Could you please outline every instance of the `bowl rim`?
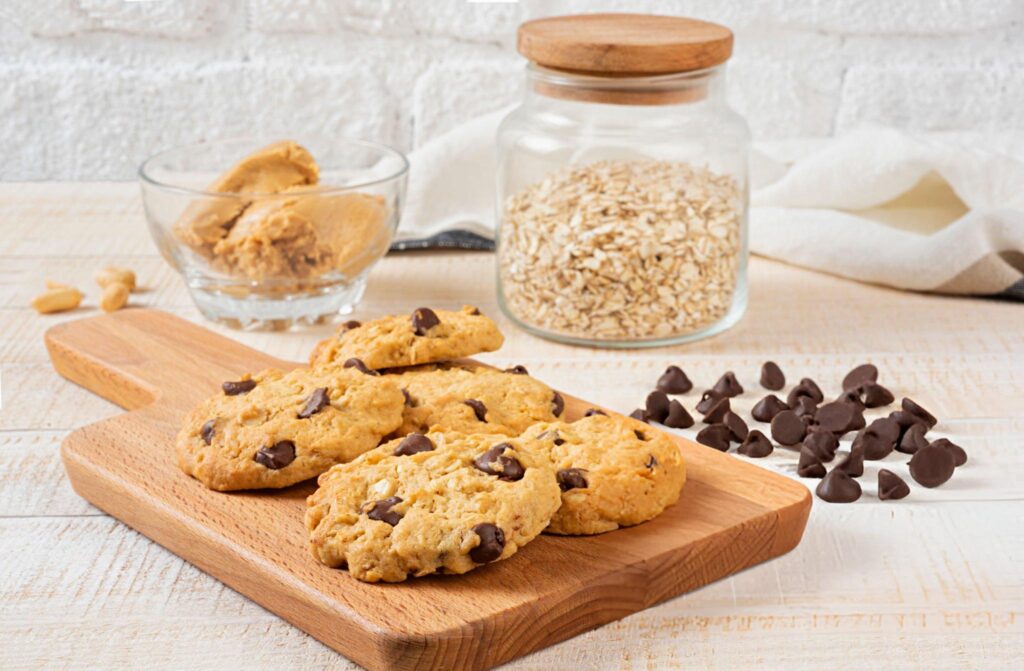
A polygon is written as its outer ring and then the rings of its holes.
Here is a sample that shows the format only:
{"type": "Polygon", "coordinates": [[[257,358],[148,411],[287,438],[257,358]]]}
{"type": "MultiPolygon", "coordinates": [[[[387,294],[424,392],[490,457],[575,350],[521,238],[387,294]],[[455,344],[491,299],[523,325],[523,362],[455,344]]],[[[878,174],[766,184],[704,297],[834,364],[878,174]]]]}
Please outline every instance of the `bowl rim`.
{"type": "MultiPolygon", "coordinates": [[[[236,199],[242,197],[250,200],[282,196],[280,192],[259,192],[213,191],[188,187],[169,183],[154,178],[146,171],[152,162],[170,153],[196,146],[248,141],[264,146],[283,140],[262,139],[252,136],[235,136],[201,141],[176,146],[161,150],[145,159],[137,168],[137,178],[144,183],[170,191],[198,196],[227,198],[236,199]]],[[[307,193],[314,193],[318,195],[347,192],[368,187],[398,179],[406,175],[410,169],[409,159],[404,153],[390,146],[377,142],[341,136],[330,140],[331,142],[352,144],[372,149],[399,159],[401,167],[387,176],[335,187],[319,188],[313,184],[307,193]]],[[[295,141],[302,146],[302,141],[295,141]]]]}

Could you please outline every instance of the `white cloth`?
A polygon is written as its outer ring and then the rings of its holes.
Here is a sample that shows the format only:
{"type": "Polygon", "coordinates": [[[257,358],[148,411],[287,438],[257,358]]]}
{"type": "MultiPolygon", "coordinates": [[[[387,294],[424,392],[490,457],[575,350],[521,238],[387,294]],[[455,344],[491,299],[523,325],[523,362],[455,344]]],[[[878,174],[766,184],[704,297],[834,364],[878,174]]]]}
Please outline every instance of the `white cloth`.
{"type": "MultiPolygon", "coordinates": [[[[1024,140],[1019,136],[985,136],[978,134],[914,134],[888,129],[863,129],[838,138],[761,143],[753,148],[750,247],[754,253],[858,280],[907,289],[962,294],[997,294],[1024,299],[1024,140]]],[[[458,227],[492,238],[495,218],[496,164],[495,135],[506,109],[473,120],[411,152],[410,185],[399,237],[423,237],[458,227]]]]}

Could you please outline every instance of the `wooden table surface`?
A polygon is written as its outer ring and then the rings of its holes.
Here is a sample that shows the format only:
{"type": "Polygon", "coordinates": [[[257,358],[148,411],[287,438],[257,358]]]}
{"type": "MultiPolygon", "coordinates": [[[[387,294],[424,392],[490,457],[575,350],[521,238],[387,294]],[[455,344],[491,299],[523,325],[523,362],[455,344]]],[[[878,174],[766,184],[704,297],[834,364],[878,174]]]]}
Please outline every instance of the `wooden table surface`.
{"type": "MultiPolygon", "coordinates": [[[[908,500],[880,503],[873,494],[876,465],[869,462],[862,500],[846,506],[816,501],[803,542],[794,552],[776,560],[512,663],[513,669],[842,668],[1009,669],[1019,664],[1024,648],[1024,305],[917,295],[866,286],[760,259],[751,260],[751,304],[741,324],[713,339],[685,346],[622,352],[561,346],[519,332],[500,316],[494,299],[492,255],[447,253],[388,257],[376,268],[356,319],[426,305],[448,308],[470,302],[498,319],[508,339],[502,351],[481,358],[498,365],[522,364],[550,385],[626,412],[639,405],[666,364],[681,364],[698,387],[683,400],[691,409],[700,391],[731,368],[749,390],[735,404],[746,410],[758,398],[757,373],[766,357],[779,362],[792,382],[810,375],[832,396],[845,370],[870,359],[897,396],[910,395],[941,418],[935,432],[965,446],[971,460],[942,488],[926,491],[914,484],[908,500]]],[[[57,376],[50,366],[41,335],[53,323],[96,313],[95,271],[108,263],[133,267],[146,291],[132,296],[132,304],[152,306],[201,322],[178,275],[159,257],[147,233],[135,185],[120,184],[0,184],[0,581],[0,668],[355,668],[344,658],[76,497],[59,461],[59,444],[69,430],[121,411],[57,376]],[[81,309],[60,315],[39,316],[27,306],[47,277],[75,284],[88,294],[81,309]]],[[[330,327],[294,333],[245,333],[210,327],[278,357],[301,360],[330,327]]],[[[796,453],[778,450],[761,464],[792,475],[796,453]]],[[[881,464],[906,473],[897,454],[881,464]]]]}

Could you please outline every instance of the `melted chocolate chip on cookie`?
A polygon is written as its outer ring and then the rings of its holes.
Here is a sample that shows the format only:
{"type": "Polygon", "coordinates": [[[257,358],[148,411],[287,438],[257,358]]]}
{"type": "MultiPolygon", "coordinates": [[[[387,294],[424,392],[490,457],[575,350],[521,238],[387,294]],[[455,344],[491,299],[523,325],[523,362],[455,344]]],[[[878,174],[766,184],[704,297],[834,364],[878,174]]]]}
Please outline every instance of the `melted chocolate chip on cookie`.
{"type": "Polygon", "coordinates": [[[506,451],[513,447],[507,443],[499,443],[474,459],[473,464],[479,470],[489,475],[496,475],[500,480],[509,481],[518,481],[524,477],[525,470],[521,463],[513,457],[504,455],[506,451]]]}
{"type": "Polygon", "coordinates": [[[318,413],[330,404],[330,400],[328,395],[328,391],[326,387],[316,388],[308,398],[302,409],[298,412],[298,418],[303,419],[308,418],[318,413]]]}
{"type": "Polygon", "coordinates": [[[482,422],[486,422],[486,417],[487,409],[483,402],[475,399],[469,399],[462,402],[472,409],[477,419],[482,422]]]}
{"type": "Polygon", "coordinates": [[[367,517],[372,520],[381,521],[386,523],[392,526],[396,526],[403,516],[392,508],[404,500],[397,496],[392,496],[385,499],[374,502],[373,506],[367,511],[367,517]]]}
{"type": "Polygon", "coordinates": [[[207,445],[210,445],[215,434],[215,426],[216,420],[212,418],[202,425],[200,432],[201,437],[207,445]]]}
{"type": "Polygon", "coordinates": [[[380,374],[376,371],[369,369],[361,359],[353,357],[346,360],[343,365],[344,368],[353,368],[367,375],[376,376],[380,374]]]}
{"type": "Polygon", "coordinates": [[[440,324],[440,321],[436,313],[431,308],[422,307],[414,310],[411,320],[415,336],[425,336],[429,330],[440,324]]]}
{"type": "Polygon", "coordinates": [[[480,539],[480,544],[469,552],[470,558],[477,563],[487,563],[498,559],[502,554],[505,544],[505,536],[503,531],[496,525],[489,523],[482,523],[474,526],[472,530],[480,539]]]}
{"type": "Polygon", "coordinates": [[[251,379],[244,379],[246,380],[233,381],[229,381],[222,383],[222,389],[225,395],[231,396],[243,394],[248,392],[255,388],[257,384],[255,380],[251,379]]]}
{"type": "Polygon", "coordinates": [[[396,456],[408,456],[419,453],[434,450],[435,446],[428,436],[419,433],[411,433],[403,439],[395,449],[393,454],[396,456]]]}
{"type": "Polygon", "coordinates": [[[296,456],[296,450],[294,442],[287,440],[282,440],[271,446],[263,447],[258,450],[254,456],[254,460],[265,467],[272,470],[278,470],[287,466],[295,460],[296,456]]]}
{"type": "Polygon", "coordinates": [[[577,468],[560,469],[556,474],[556,478],[560,488],[564,492],[573,489],[584,489],[588,487],[588,483],[584,474],[584,470],[577,468]]]}

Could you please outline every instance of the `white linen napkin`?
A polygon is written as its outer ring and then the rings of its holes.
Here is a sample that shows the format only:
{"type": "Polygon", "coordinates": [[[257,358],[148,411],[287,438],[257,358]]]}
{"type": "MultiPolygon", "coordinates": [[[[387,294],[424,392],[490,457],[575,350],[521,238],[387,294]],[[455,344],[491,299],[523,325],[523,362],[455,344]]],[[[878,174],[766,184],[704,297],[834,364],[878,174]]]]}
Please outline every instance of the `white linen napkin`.
{"type": "MultiPolygon", "coordinates": [[[[751,160],[750,247],[753,253],[849,278],[904,289],[954,294],[996,295],[1024,300],[1024,138],[1012,135],[912,133],[870,127],[837,138],[767,142],[756,145],[751,160]]],[[[492,239],[495,219],[496,163],[495,134],[508,108],[472,120],[412,151],[409,189],[399,239],[422,238],[459,228],[492,239]]]]}

